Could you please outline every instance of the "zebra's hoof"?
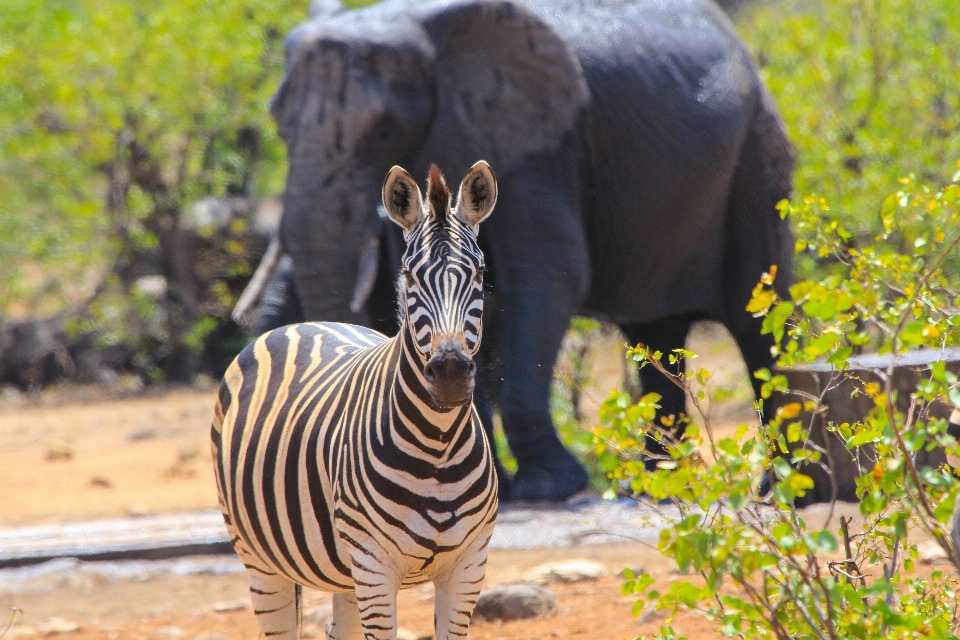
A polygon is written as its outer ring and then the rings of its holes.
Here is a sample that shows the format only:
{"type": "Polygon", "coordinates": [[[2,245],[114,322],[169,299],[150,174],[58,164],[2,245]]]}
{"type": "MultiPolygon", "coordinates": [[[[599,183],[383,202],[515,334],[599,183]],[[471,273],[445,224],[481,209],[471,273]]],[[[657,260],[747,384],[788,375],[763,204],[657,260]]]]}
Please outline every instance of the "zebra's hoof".
{"type": "Polygon", "coordinates": [[[553,455],[545,455],[535,459],[524,460],[520,463],[510,488],[510,496],[512,500],[534,501],[562,501],[586,488],[589,480],[586,470],[568,450],[563,450],[553,455]]]}

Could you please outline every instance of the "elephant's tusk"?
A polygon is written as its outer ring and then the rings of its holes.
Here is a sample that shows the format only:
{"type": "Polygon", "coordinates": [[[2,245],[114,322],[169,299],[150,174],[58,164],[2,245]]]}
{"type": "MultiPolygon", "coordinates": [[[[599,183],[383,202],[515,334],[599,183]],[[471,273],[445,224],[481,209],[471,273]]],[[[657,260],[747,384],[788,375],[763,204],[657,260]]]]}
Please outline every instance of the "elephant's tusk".
{"type": "Polygon", "coordinates": [[[368,242],[361,254],[358,275],[350,307],[353,314],[361,311],[366,303],[374,287],[379,263],[379,256],[380,240],[378,236],[374,236],[368,242]]]}
{"type": "Polygon", "coordinates": [[[251,279],[239,298],[230,317],[236,322],[241,322],[248,312],[260,302],[275,271],[280,261],[281,255],[281,244],[279,238],[275,236],[270,243],[251,279]]]}

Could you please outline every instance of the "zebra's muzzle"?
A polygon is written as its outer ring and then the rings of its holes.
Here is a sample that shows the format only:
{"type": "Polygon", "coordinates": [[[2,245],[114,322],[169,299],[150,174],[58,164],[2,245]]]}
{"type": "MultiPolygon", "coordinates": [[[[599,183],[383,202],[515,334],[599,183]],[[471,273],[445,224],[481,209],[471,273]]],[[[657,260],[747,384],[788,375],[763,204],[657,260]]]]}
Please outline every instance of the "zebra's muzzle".
{"type": "Polygon", "coordinates": [[[424,367],[423,373],[427,383],[427,388],[435,403],[444,407],[459,406],[471,401],[474,388],[477,367],[474,361],[459,345],[452,342],[441,343],[424,367]]]}

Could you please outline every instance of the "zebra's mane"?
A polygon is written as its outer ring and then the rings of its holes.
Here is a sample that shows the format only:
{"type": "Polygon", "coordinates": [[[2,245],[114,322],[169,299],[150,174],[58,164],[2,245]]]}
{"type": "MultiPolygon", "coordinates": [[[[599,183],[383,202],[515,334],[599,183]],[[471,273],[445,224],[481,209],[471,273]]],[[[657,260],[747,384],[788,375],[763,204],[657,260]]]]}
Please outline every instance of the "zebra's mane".
{"type": "Polygon", "coordinates": [[[436,164],[431,164],[428,174],[427,181],[427,185],[428,199],[430,210],[442,227],[446,223],[450,208],[451,193],[445,182],[444,176],[436,164]]]}

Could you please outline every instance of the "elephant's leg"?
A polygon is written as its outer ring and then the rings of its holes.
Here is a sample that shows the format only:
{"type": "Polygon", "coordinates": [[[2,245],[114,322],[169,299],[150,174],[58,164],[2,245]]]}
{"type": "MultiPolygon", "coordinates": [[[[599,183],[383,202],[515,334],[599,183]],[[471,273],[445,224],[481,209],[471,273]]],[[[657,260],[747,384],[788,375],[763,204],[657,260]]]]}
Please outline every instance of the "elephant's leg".
{"type": "Polygon", "coordinates": [[[580,201],[576,191],[576,163],[562,153],[538,159],[538,163],[519,168],[501,181],[496,213],[490,220],[490,258],[493,272],[499,310],[497,316],[497,350],[502,363],[502,377],[498,397],[505,434],[519,466],[510,491],[513,499],[536,500],[562,500],[586,488],[589,478],[581,463],[561,444],[551,418],[549,403],[554,363],[573,314],[581,308],[589,286],[589,253],[577,209],[580,201]]]}
{"type": "Polygon", "coordinates": [[[358,602],[355,593],[338,593],[333,595],[333,611],[326,628],[327,640],[363,640],[363,629],[360,618],[358,602]]]}
{"type": "Polygon", "coordinates": [[[761,399],[760,390],[763,382],[754,376],[755,372],[761,369],[771,369],[774,364],[774,359],[770,352],[775,343],[772,334],[761,335],[762,318],[750,318],[730,328],[733,337],[740,351],[749,375],[756,399],[761,399]]]}
{"type": "Polygon", "coordinates": [[[267,573],[251,566],[248,570],[250,587],[251,601],[257,621],[265,636],[285,640],[297,640],[299,619],[298,608],[297,585],[288,579],[276,574],[267,573]]]}
{"type": "Polygon", "coordinates": [[[761,383],[752,375],[757,369],[772,367],[774,361],[769,349],[775,344],[771,335],[761,335],[762,319],[753,317],[745,309],[762,274],[776,265],[777,273],[773,288],[783,297],[789,299],[789,287],[792,283],[792,259],[794,246],[789,221],[782,219],[776,208],[778,202],[790,197],[793,160],[790,144],[768,93],[764,92],[763,100],[744,141],[732,184],[727,207],[728,226],[726,255],[723,267],[725,299],[722,321],[737,342],[748,369],[758,399],[761,383]]]}
{"type": "Polygon", "coordinates": [[[556,358],[572,315],[572,308],[563,304],[554,304],[562,295],[562,288],[548,282],[543,283],[527,296],[518,299],[514,306],[504,311],[502,352],[504,360],[504,378],[500,393],[500,405],[505,435],[518,464],[511,489],[511,498],[523,500],[562,500],[584,489],[589,478],[582,465],[562,444],[555,429],[549,409],[549,401],[556,358]]]}
{"type": "MultiPolygon", "coordinates": [[[[642,344],[654,351],[660,351],[662,355],[660,361],[666,370],[682,374],[685,370],[685,360],[672,364],[668,360],[672,350],[684,347],[686,338],[693,321],[691,316],[678,316],[650,322],[621,326],[630,344],[642,344]]],[[[643,393],[656,393],[661,396],[655,420],[666,432],[671,432],[673,437],[678,439],[683,436],[684,426],[680,415],[685,413],[686,399],[685,392],[678,386],[651,366],[648,365],[639,369],[639,376],[643,393]]],[[[667,457],[665,446],[648,434],[646,441],[646,449],[652,455],[645,461],[648,470],[655,469],[658,461],[667,457]]]]}
{"type": "Polygon", "coordinates": [[[288,256],[284,256],[281,261],[264,297],[257,308],[257,333],[261,334],[286,325],[305,321],[300,301],[294,286],[292,259],[288,256]]]}

